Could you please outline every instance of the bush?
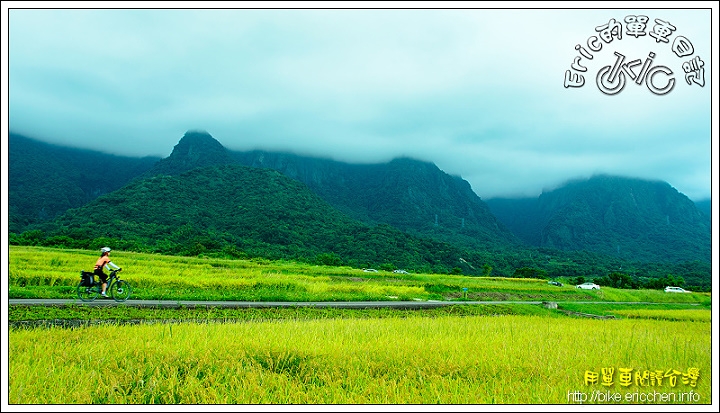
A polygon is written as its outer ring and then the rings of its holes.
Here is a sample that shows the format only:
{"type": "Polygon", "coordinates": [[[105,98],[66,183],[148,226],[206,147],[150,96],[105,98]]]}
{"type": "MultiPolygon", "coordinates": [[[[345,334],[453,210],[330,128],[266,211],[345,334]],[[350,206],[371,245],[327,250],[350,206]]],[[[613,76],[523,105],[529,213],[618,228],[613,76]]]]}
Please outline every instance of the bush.
{"type": "Polygon", "coordinates": [[[543,279],[547,278],[547,271],[539,269],[526,267],[522,267],[515,270],[512,277],[519,278],[532,278],[543,279]]]}
{"type": "Polygon", "coordinates": [[[379,266],[380,269],[386,271],[393,271],[398,268],[394,265],[389,263],[386,263],[379,266]]]}
{"type": "Polygon", "coordinates": [[[35,246],[40,245],[45,238],[44,232],[40,230],[29,230],[31,231],[26,231],[20,234],[10,233],[9,236],[9,243],[13,245],[28,245],[35,246]]]}
{"type": "Polygon", "coordinates": [[[343,261],[337,254],[333,253],[321,253],[316,256],[315,262],[317,265],[334,266],[343,266],[343,261]]]}

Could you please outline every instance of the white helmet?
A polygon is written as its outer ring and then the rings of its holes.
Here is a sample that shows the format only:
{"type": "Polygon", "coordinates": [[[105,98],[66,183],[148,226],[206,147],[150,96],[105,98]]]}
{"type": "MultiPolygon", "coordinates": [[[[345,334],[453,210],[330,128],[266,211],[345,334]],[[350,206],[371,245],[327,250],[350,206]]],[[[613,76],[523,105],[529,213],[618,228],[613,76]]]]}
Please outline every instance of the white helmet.
{"type": "Polygon", "coordinates": [[[101,247],[101,252],[104,253],[110,252],[112,250],[108,247],[103,247],[102,249],[101,247]]]}

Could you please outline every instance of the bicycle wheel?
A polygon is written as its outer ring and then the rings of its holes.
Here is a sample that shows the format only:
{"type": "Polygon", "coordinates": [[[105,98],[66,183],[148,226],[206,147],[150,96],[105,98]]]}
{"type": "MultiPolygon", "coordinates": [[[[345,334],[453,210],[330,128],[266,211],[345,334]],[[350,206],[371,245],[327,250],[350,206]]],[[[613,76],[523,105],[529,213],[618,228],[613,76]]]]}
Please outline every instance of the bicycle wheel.
{"type": "Polygon", "coordinates": [[[111,295],[115,301],[121,302],[125,301],[129,298],[132,293],[132,288],[129,283],[123,280],[121,280],[114,283],[110,286],[110,291],[111,295]]]}
{"type": "Polygon", "coordinates": [[[77,294],[80,299],[85,302],[90,302],[95,300],[99,296],[100,292],[99,286],[95,285],[91,286],[84,286],[81,281],[77,288],[77,294]]]}

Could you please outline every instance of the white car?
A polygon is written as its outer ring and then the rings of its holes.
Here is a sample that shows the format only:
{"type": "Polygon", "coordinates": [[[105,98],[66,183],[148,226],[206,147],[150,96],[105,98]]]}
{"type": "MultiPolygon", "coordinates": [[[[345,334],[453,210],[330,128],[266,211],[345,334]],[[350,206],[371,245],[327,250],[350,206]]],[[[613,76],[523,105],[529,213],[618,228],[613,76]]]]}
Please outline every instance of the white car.
{"type": "Polygon", "coordinates": [[[591,282],[587,282],[576,286],[576,288],[580,289],[595,290],[599,290],[600,288],[600,286],[591,282]]]}
{"type": "Polygon", "coordinates": [[[690,291],[684,290],[685,289],[679,287],[675,287],[667,286],[664,291],[667,293],[690,293],[690,291]]]}

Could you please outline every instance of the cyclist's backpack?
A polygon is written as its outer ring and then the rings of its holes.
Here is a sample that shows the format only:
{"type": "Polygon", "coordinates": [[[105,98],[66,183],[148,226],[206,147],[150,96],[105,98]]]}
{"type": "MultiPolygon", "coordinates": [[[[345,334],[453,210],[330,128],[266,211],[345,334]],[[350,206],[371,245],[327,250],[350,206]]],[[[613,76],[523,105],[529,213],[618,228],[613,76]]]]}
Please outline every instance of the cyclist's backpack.
{"type": "Polygon", "coordinates": [[[84,286],[92,286],[94,283],[94,274],[91,272],[81,271],[81,285],[84,286]]]}

